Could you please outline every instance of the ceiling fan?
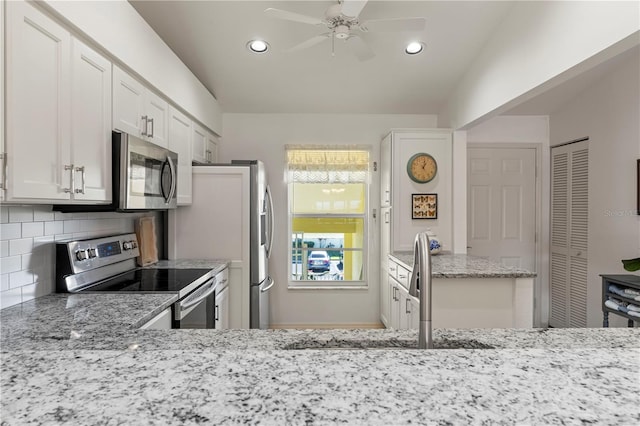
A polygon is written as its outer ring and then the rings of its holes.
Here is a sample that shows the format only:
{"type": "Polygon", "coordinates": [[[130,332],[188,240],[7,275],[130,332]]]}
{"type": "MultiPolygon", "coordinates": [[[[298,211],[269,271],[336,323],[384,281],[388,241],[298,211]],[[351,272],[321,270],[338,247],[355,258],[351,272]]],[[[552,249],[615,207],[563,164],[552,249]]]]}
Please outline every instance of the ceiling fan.
{"type": "Polygon", "coordinates": [[[369,0],[338,0],[337,4],[331,5],[325,12],[324,19],[313,17],[279,9],[269,8],[264,11],[266,15],[275,18],[314,25],[327,28],[328,32],[318,35],[289,48],[284,52],[292,52],[301,50],[311,47],[329,39],[332,41],[332,55],[335,55],[334,45],[336,39],[345,41],[346,45],[351,52],[362,61],[373,58],[375,54],[368,44],[354,31],[369,32],[419,31],[425,28],[425,17],[375,19],[360,22],[358,16],[369,0]]]}

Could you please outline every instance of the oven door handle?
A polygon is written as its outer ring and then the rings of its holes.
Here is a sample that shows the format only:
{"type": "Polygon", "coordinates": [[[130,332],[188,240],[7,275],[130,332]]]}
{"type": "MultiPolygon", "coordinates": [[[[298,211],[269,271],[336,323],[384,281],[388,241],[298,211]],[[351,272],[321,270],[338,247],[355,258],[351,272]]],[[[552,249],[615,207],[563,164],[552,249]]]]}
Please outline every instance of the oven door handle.
{"type": "Polygon", "coordinates": [[[205,284],[193,293],[185,298],[180,304],[180,309],[186,309],[200,302],[210,296],[215,290],[217,286],[217,282],[214,276],[209,283],[205,284]]]}

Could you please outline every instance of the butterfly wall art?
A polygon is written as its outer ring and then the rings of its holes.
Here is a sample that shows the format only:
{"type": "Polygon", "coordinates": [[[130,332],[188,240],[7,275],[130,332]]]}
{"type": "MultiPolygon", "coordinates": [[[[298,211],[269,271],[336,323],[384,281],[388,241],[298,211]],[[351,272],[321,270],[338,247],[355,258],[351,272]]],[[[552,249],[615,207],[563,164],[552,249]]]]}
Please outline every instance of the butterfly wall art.
{"type": "Polygon", "coordinates": [[[427,193],[425,194],[412,194],[412,219],[437,219],[437,193],[427,193]]]}

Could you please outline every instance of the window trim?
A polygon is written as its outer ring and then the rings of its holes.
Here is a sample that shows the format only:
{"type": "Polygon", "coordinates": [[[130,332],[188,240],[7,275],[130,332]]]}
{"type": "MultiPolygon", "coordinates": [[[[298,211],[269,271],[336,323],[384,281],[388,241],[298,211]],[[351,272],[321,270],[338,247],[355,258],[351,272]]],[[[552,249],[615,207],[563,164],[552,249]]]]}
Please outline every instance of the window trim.
{"type": "Polygon", "coordinates": [[[292,290],[310,291],[325,290],[370,290],[369,280],[370,264],[372,256],[372,249],[370,245],[371,235],[371,220],[369,216],[369,209],[371,200],[373,151],[371,146],[319,146],[315,145],[308,148],[303,146],[285,147],[285,163],[288,149],[339,150],[359,150],[368,152],[368,164],[367,179],[361,182],[364,186],[364,208],[362,214],[349,213],[341,214],[322,213],[318,214],[304,213],[298,214],[294,217],[344,217],[363,218],[364,222],[363,227],[364,231],[362,253],[363,251],[363,268],[364,276],[362,280],[337,281],[327,280],[292,280],[291,265],[293,257],[293,247],[291,242],[293,217],[292,208],[293,199],[291,185],[297,182],[289,181],[289,174],[288,165],[285,171],[285,180],[287,191],[287,274],[287,289],[292,290]]]}

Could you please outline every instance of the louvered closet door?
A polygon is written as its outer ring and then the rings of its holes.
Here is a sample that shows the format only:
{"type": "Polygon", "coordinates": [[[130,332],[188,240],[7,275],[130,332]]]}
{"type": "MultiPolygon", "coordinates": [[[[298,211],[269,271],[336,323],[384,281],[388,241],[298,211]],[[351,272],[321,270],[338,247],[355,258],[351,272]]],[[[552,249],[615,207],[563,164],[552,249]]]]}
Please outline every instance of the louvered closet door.
{"type": "Polygon", "coordinates": [[[549,324],[554,327],[586,327],[588,240],[588,140],[552,148],[551,213],[551,250],[550,313],[549,324]]]}

